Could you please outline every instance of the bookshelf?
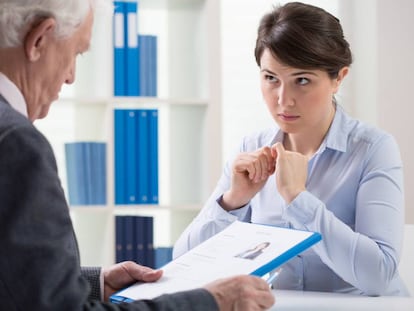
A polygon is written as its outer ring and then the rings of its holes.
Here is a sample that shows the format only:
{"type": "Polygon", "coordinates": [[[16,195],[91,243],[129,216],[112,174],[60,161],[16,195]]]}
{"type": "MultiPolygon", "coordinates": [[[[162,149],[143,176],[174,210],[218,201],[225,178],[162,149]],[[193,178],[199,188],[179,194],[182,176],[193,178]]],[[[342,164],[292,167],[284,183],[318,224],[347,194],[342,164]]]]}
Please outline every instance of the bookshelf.
{"type": "Polygon", "coordinates": [[[103,206],[71,206],[70,210],[80,249],[82,265],[112,265],[115,260],[115,215],[138,215],[154,217],[154,246],[172,246],[182,231],[200,209],[215,185],[221,170],[221,143],[220,136],[221,120],[220,111],[219,40],[217,18],[219,5],[217,0],[139,0],[138,31],[143,34],[155,34],[158,39],[158,97],[113,97],[113,72],[112,16],[98,11],[95,20],[91,50],[78,60],[75,84],[63,87],[59,101],[53,104],[47,118],[35,122],[35,126],[44,133],[51,143],[56,155],[59,174],[66,193],[67,189],[64,143],[75,141],[101,141],[107,143],[107,204],[103,206]],[[114,205],[114,119],[113,114],[115,109],[158,109],[159,152],[159,205],[114,205]]]}

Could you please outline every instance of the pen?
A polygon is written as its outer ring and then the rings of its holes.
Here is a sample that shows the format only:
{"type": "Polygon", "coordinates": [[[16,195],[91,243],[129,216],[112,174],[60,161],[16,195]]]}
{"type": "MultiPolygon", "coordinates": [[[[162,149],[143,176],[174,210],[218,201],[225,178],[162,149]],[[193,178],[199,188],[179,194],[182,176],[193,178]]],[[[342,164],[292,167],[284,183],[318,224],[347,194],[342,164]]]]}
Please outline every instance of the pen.
{"type": "Polygon", "coordinates": [[[269,276],[269,277],[266,281],[269,285],[271,287],[274,280],[276,280],[276,279],[280,273],[281,271],[281,269],[276,270],[272,275],[269,276]]]}

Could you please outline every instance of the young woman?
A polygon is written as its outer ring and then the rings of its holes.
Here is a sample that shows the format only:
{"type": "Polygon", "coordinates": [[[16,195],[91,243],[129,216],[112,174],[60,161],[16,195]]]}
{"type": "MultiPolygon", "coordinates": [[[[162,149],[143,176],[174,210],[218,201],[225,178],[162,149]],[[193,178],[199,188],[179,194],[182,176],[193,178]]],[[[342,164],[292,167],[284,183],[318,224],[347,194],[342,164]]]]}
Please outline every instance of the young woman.
{"type": "Polygon", "coordinates": [[[215,190],[200,213],[183,233],[174,248],[174,257],[180,255],[221,230],[236,220],[269,224],[320,232],[324,239],[312,248],[286,263],[274,284],[274,288],[355,293],[367,295],[408,295],[397,272],[403,237],[404,215],[402,162],[397,144],[391,135],[351,118],[337,102],[335,96],[352,63],[352,55],[338,19],[322,9],[300,3],[288,3],[263,16],[259,27],[255,50],[256,61],[260,69],[261,90],[269,111],[275,122],[274,127],[246,137],[241,143],[239,153],[227,163],[215,190]]]}

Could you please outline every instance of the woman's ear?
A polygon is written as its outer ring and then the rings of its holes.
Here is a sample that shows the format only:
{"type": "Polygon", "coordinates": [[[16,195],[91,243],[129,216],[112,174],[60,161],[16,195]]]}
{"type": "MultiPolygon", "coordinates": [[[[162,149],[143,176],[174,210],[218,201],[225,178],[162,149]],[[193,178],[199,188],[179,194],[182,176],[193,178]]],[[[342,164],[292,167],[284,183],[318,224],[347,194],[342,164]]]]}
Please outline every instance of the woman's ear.
{"type": "Polygon", "coordinates": [[[37,61],[40,57],[42,53],[54,34],[56,23],[55,19],[51,18],[46,18],[37,23],[36,22],[28,32],[23,42],[24,46],[25,53],[28,59],[32,62],[37,61]]]}
{"type": "Polygon", "coordinates": [[[334,83],[334,94],[338,91],[339,87],[341,84],[344,78],[345,78],[349,71],[349,67],[346,66],[340,69],[336,78],[335,77],[333,81],[334,83]]]}

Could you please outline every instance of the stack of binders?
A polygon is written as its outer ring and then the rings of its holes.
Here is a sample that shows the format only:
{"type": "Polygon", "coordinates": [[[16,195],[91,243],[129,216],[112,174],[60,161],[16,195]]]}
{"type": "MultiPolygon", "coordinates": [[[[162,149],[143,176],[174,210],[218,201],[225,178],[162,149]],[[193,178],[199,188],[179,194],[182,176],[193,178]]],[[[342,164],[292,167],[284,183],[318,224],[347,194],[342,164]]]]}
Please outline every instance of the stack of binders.
{"type": "Polygon", "coordinates": [[[115,243],[116,251],[115,249],[116,262],[128,261],[129,260],[134,261],[142,265],[154,268],[155,266],[154,248],[153,246],[154,240],[153,233],[154,235],[153,217],[147,216],[125,216],[117,215],[115,218],[115,243]]]}
{"type": "Polygon", "coordinates": [[[158,204],[158,111],[155,109],[115,109],[114,116],[115,176],[115,204],[121,205],[126,204],[158,204]]]}
{"type": "Polygon", "coordinates": [[[153,97],[157,96],[157,37],[153,35],[144,35],[138,34],[138,1],[114,1],[115,10],[114,14],[113,25],[114,73],[114,96],[144,96],[153,97]]]}
{"type": "Polygon", "coordinates": [[[106,205],[106,144],[101,142],[74,142],[65,144],[65,153],[67,173],[68,193],[69,205],[106,205]]]}

